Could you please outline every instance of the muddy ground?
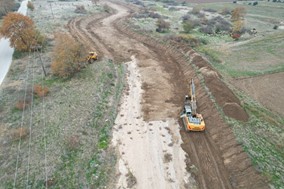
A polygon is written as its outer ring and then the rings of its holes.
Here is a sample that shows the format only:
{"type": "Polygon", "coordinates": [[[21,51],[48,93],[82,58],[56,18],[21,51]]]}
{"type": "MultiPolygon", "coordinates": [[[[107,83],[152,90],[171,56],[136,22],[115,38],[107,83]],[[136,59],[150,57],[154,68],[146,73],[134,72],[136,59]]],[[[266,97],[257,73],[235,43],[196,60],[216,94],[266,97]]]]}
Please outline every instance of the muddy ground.
{"type": "MultiPolygon", "coordinates": [[[[125,24],[124,18],[128,16],[133,7],[123,3],[107,2],[108,6],[116,11],[112,14],[95,21],[90,17],[86,18],[74,19],[69,25],[72,34],[82,41],[92,40],[102,54],[108,57],[129,60],[132,55],[137,63],[137,70],[141,75],[142,97],[141,102],[132,90],[133,84],[129,84],[128,100],[122,101],[122,107],[118,116],[126,118],[117,118],[117,130],[121,127],[122,131],[114,132],[114,138],[118,138],[116,143],[120,157],[120,162],[127,162],[127,167],[136,179],[137,188],[143,188],[143,186],[157,186],[157,181],[148,179],[146,170],[161,169],[163,164],[160,152],[156,154],[160,160],[156,162],[149,157],[146,150],[143,158],[139,161],[134,161],[137,149],[151,148],[155,145],[156,149],[164,148],[159,137],[150,137],[151,134],[159,136],[156,132],[164,132],[156,128],[166,126],[169,119],[177,120],[182,106],[183,97],[188,91],[187,81],[191,78],[195,79],[197,88],[199,111],[203,113],[207,126],[207,131],[203,133],[186,133],[181,129],[182,147],[188,156],[186,161],[188,171],[193,173],[199,188],[268,188],[264,180],[254,169],[248,157],[236,140],[230,128],[225,124],[214,105],[208,92],[202,87],[200,79],[196,74],[194,68],[190,66],[189,61],[203,71],[201,76],[217,103],[227,111],[227,115],[243,121],[247,120],[248,116],[242,109],[238,100],[220,79],[211,67],[206,64],[206,60],[192,52],[188,52],[189,57],[187,58],[170,44],[166,44],[133,32],[125,24]],[[131,106],[129,101],[140,101],[144,123],[139,126],[149,132],[148,136],[153,146],[143,146],[132,147],[144,136],[134,123],[141,117],[133,116],[126,112],[125,107],[133,108],[133,115],[139,115],[139,107],[131,106]],[[141,168],[141,160],[147,162],[141,168]],[[166,124],[159,125],[162,120],[166,124]],[[150,125],[156,129],[151,129],[150,125]],[[129,148],[120,147],[121,145],[129,148]]],[[[157,177],[162,178],[159,185],[169,189],[173,185],[185,186],[184,183],[177,180],[173,181],[163,172],[157,177]]],[[[128,174],[122,168],[119,169],[121,177],[118,186],[127,187],[127,182],[123,182],[128,174]]],[[[182,165],[177,165],[173,168],[182,175],[182,165]]],[[[171,157],[175,157],[178,155],[173,151],[169,151],[171,157]]],[[[176,127],[172,127],[174,134],[179,126],[175,123],[176,127]]],[[[135,77],[130,70],[130,78],[135,77]]]]}

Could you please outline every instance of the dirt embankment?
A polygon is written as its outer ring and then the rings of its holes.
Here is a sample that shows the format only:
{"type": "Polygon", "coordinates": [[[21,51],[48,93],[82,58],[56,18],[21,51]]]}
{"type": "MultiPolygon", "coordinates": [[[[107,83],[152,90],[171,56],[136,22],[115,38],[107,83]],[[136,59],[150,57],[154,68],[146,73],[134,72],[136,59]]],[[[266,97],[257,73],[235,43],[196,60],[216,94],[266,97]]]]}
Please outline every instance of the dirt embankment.
{"type": "MultiPolygon", "coordinates": [[[[129,6],[123,4],[109,3],[107,4],[118,12],[111,16],[94,20],[90,17],[73,20],[69,25],[71,31],[74,35],[90,42],[98,47],[100,52],[108,57],[125,59],[129,59],[132,54],[137,58],[138,65],[137,69],[141,75],[143,93],[142,97],[141,106],[143,113],[143,118],[145,122],[166,120],[170,118],[177,119],[182,106],[184,96],[188,91],[188,83],[189,79],[194,78],[196,83],[199,110],[204,116],[207,125],[207,129],[205,133],[187,133],[182,130],[180,133],[183,141],[182,147],[189,157],[186,162],[188,166],[188,171],[194,173],[200,188],[258,188],[268,188],[263,178],[253,168],[249,158],[242,148],[237,142],[232,132],[231,128],[226,125],[219,114],[207,91],[203,88],[195,72],[195,70],[188,62],[195,63],[200,70],[204,78],[206,87],[213,95],[220,107],[222,107],[227,115],[246,121],[247,115],[240,107],[239,101],[220,79],[217,73],[213,70],[202,60],[199,61],[191,50],[188,57],[179,49],[170,44],[164,44],[157,40],[134,32],[124,24],[125,22],[124,18],[128,16],[129,6]],[[237,110],[239,115],[231,114],[237,110]]],[[[126,155],[126,159],[129,160],[129,168],[135,175],[141,179],[140,173],[137,169],[139,162],[132,161],[131,158],[135,159],[135,149],[140,148],[154,148],[154,146],[145,146],[142,142],[140,146],[131,146],[124,150],[128,150],[131,155],[126,155]]],[[[132,119],[126,119],[124,125],[118,124],[122,127],[129,127],[135,119],[133,116],[132,119]]],[[[146,127],[147,132],[157,135],[158,129],[153,129],[146,127]]],[[[157,141],[159,137],[150,137],[154,144],[161,144],[157,141]]],[[[164,166],[158,163],[154,169],[161,170],[164,166]]],[[[150,163],[142,167],[153,171],[153,166],[147,167],[150,163]]],[[[176,156],[174,149],[168,151],[172,151],[172,155],[176,156]]],[[[162,159],[164,158],[155,156],[154,158],[162,159]]],[[[130,104],[125,107],[131,109],[130,104]]],[[[145,178],[144,182],[151,182],[145,178]]],[[[118,145],[126,145],[126,143],[122,143],[118,145]]],[[[128,138],[125,134],[123,138],[128,138]]],[[[154,124],[153,127],[159,126],[154,124]]],[[[135,95],[131,97],[135,99],[135,95]]],[[[174,168],[182,166],[178,165],[174,168]]],[[[167,186],[171,186],[163,182],[167,186]]]]}

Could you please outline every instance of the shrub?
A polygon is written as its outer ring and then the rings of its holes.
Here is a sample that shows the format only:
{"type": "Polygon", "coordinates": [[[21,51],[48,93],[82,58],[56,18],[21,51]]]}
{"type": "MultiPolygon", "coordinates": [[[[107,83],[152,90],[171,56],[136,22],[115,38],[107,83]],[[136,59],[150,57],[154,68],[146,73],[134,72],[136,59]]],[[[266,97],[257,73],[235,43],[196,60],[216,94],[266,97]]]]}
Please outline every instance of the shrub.
{"type": "Polygon", "coordinates": [[[160,18],[160,20],[159,18],[156,24],[158,28],[155,30],[158,32],[167,32],[165,31],[169,30],[170,26],[170,23],[167,22],[160,18]]]}
{"type": "Polygon", "coordinates": [[[10,139],[13,140],[18,140],[26,137],[27,135],[28,137],[29,131],[27,128],[21,127],[23,128],[19,128],[10,130],[9,135],[10,139]]]}
{"type": "Polygon", "coordinates": [[[253,6],[259,5],[258,4],[258,2],[253,2],[253,6]]]}
{"type": "Polygon", "coordinates": [[[273,29],[277,30],[278,28],[278,26],[276,25],[274,25],[273,29]]]}
{"type": "Polygon", "coordinates": [[[220,14],[225,15],[230,15],[231,14],[231,10],[228,8],[226,7],[222,9],[220,13],[220,14]]]}
{"type": "Polygon", "coordinates": [[[215,29],[216,33],[218,33],[224,31],[226,32],[231,31],[231,27],[232,27],[231,23],[226,20],[223,18],[219,16],[214,18],[213,18],[211,22],[214,22],[215,24],[215,29]]]}
{"type": "Polygon", "coordinates": [[[108,13],[111,13],[112,10],[111,7],[105,4],[103,7],[104,11],[108,13]]]}
{"type": "Polygon", "coordinates": [[[242,17],[244,17],[246,13],[246,9],[243,7],[238,7],[234,9],[233,10],[231,16],[231,20],[234,21],[240,20],[244,18],[242,17]]]}
{"type": "Polygon", "coordinates": [[[54,75],[65,78],[70,77],[74,76],[73,75],[81,70],[81,68],[85,67],[86,63],[86,53],[87,51],[82,44],[79,43],[72,38],[66,34],[58,33],[60,34],[56,34],[55,43],[55,45],[53,49],[53,61],[51,65],[51,69],[54,75]]]}
{"type": "Polygon", "coordinates": [[[177,11],[178,9],[174,7],[170,7],[169,10],[170,11],[177,11]]]}
{"type": "Polygon", "coordinates": [[[214,34],[214,27],[210,25],[206,25],[208,26],[204,26],[199,29],[200,32],[207,34],[214,34]]]}
{"type": "Polygon", "coordinates": [[[200,18],[204,18],[205,16],[205,14],[201,12],[197,13],[196,16],[200,18]]]}
{"type": "Polygon", "coordinates": [[[241,36],[241,34],[239,33],[232,33],[231,36],[234,40],[238,40],[241,36]]]}
{"type": "Polygon", "coordinates": [[[34,6],[32,2],[30,1],[29,0],[27,6],[32,12],[34,10],[34,6]]]}
{"type": "Polygon", "coordinates": [[[143,7],[145,6],[144,3],[138,0],[134,0],[136,1],[132,1],[134,2],[132,3],[140,6],[144,6],[143,7]]]}
{"type": "Polygon", "coordinates": [[[74,12],[76,13],[85,14],[87,13],[86,9],[85,9],[84,5],[76,5],[76,8],[74,12]]]}
{"type": "Polygon", "coordinates": [[[73,151],[78,149],[80,145],[80,139],[78,135],[71,135],[73,136],[68,136],[70,137],[66,138],[66,146],[68,150],[73,151]]]}
{"type": "Polygon", "coordinates": [[[195,15],[199,14],[201,9],[200,8],[195,6],[195,8],[194,6],[191,12],[191,13],[195,15]]]}
{"type": "Polygon", "coordinates": [[[161,15],[157,13],[153,12],[149,12],[148,15],[148,17],[155,19],[157,18],[157,19],[161,18],[161,15]]]}
{"type": "Polygon", "coordinates": [[[183,29],[185,33],[189,33],[193,30],[191,29],[194,29],[194,27],[191,21],[189,20],[185,21],[183,23],[183,29]]]}
{"type": "Polygon", "coordinates": [[[182,21],[190,20],[191,16],[188,14],[185,15],[181,17],[182,19],[182,21]]]}
{"type": "Polygon", "coordinates": [[[30,102],[26,100],[27,101],[23,100],[19,100],[16,104],[16,109],[20,110],[24,110],[25,109],[29,106],[30,102]]]}
{"type": "Polygon", "coordinates": [[[244,22],[242,20],[238,20],[238,21],[233,22],[233,27],[232,31],[233,33],[237,33],[241,34],[245,32],[246,31],[244,26],[244,22]]]}
{"type": "Polygon", "coordinates": [[[211,8],[206,8],[208,9],[202,9],[205,11],[213,13],[218,12],[216,10],[211,8]]]}
{"type": "Polygon", "coordinates": [[[49,93],[49,89],[47,87],[43,87],[40,85],[36,84],[35,86],[34,84],[34,94],[35,94],[40,97],[44,97],[45,96],[49,93]]]}

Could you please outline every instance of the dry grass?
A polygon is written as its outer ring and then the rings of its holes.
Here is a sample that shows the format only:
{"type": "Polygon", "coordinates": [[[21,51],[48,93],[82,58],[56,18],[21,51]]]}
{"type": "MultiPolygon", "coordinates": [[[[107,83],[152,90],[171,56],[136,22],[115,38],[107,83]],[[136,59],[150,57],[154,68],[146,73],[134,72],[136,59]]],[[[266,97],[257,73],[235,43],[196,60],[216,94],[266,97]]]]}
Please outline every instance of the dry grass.
{"type": "Polygon", "coordinates": [[[38,84],[34,85],[34,94],[35,94],[40,97],[48,96],[46,95],[49,93],[49,89],[47,87],[43,87],[40,85],[36,85],[38,84]]]}
{"type": "Polygon", "coordinates": [[[12,129],[10,130],[8,135],[11,140],[13,141],[18,140],[22,138],[25,138],[29,133],[28,129],[26,128],[15,128],[17,129],[12,129]]]}
{"type": "Polygon", "coordinates": [[[20,110],[24,110],[25,109],[29,106],[30,102],[30,101],[25,100],[27,101],[21,100],[17,102],[15,108],[16,106],[16,109],[20,110]]]}

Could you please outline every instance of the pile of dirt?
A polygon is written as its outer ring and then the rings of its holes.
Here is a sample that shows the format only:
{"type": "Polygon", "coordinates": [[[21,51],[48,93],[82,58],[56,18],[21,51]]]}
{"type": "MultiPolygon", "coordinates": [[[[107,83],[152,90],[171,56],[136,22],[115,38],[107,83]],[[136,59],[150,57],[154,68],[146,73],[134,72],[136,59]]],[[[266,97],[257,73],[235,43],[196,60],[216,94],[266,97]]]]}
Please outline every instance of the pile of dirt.
{"type": "Polygon", "coordinates": [[[228,86],[222,81],[222,77],[221,76],[210,64],[206,59],[199,55],[195,55],[191,60],[191,63],[198,67],[200,71],[203,76],[205,83],[205,84],[214,97],[217,103],[223,110],[226,116],[233,118],[237,120],[246,122],[249,118],[249,116],[242,107],[240,101],[228,86]]]}
{"type": "Polygon", "coordinates": [[[243,112],[242,106],[241,108],[240,105],[236,103],[225,103],[224,107],[223,105],[223,110],[226,115],[233,118],[237,120],[242,120],[247,121],[248,119],[248,117],[244,110],[243,112]]]}

